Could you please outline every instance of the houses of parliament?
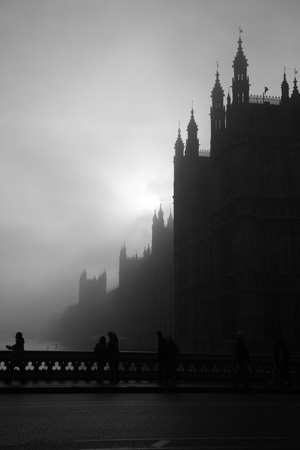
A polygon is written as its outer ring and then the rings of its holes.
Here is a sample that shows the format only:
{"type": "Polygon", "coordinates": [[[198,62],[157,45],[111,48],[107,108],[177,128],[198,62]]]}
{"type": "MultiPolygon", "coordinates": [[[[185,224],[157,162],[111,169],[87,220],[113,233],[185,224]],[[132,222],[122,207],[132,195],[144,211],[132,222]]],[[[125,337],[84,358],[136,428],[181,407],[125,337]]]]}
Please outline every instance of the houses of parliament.
{"type": "MultiPolygon", "coordinates": [[[[300,99],[295,72],[293,86],[289,86],[284,70],[280,97],[272,97],[251,95],[247,61],[240,36],[233,64],[232,90],[225,100],[218,69],[211,95],[210,121],[211,125],[211,149],[205,152],[199,148],[198,127],[192,109],[185,144],[179,130],[175,145],[174,166],[174,212],[165,225],[162,208],[154,215],[152,230],[152,248],[146,248],[142,257],[127,258],[125,246],[120,251],[119,287],[115,291],[98,296],[94,303],[110,305],[105,317],[99,308],[98,333],[105,333],[113,327],[130,349],[135,349],[135,344],[140,343],[140,349],[154,349],[157,329],[173,336],[182,352],[232,353],[236,332],[243,331],[251,350],[259,353],[269,351],[275,339],[285,339],[295,351],[300,341],[300,99]]],[[[79,307],[84,309],[88,302],[83,293],[91,280],[80,279],[79,307]]]]}

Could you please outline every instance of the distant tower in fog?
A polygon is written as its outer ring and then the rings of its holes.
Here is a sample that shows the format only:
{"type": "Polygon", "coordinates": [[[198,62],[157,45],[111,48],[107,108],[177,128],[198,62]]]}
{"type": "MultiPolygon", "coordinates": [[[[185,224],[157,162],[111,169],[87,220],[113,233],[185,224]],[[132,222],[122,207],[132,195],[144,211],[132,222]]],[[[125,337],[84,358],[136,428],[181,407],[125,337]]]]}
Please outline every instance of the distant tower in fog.
{"type": "Polygon", "coordinates": [[[171,211],[167,221],[167,223],[165,226],[164,218],[164,214],[162,209],[162,205],[160,205],[160,208],[157,214],[155,213],[153,217],[152,230],[152,253],[154,257],[158,257],[162,255],[167,251],[169,251],[172,246],[173,242],[173,217],[171,211]]]}
{"type": "Polygon", "coordinates": [[[119,281],[119,291],[118,291],[120,326],[123,342],[130,349],[156,349],[156,330],[161,329],[167,334],[173,334],[173,218],[171,212],[165,224],[163,211],[161,205],[159,211],[154,213],[152,225],[152,249],[148,246],[144,249],[143,256],[128,257],[125,245],[123,245],[120,252],[119,281]]]}
{"type": "Polygon", "coordinates": [[[79,305],[86,306],[92,305],[98,302],[103,299],[106,293],[106,284],[107,280],[106,276],[106,272],[105,272],[97,278],[88,279],[87,276],[86,270],[84,270],[80,277],[79,284],[79,305]]]}

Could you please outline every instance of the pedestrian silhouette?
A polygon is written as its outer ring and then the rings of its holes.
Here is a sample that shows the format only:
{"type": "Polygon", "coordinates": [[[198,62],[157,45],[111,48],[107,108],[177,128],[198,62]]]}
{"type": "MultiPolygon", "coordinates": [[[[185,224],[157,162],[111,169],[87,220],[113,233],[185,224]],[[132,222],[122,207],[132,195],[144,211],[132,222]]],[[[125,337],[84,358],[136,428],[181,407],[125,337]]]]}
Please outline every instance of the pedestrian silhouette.
{"type": "Polygon", "coordinates": [[[167,382],[168,380],[168,373],[167,352],[167,341],[163,336],[161,331],[157,331],[158,345],[157,359],[158,365],[158,381],[161,382],[167,382]]]}
{"type": "Polygon", "coordinates": [[[250,361],[249,352],[245,341],[243,332],[238,332],[236,339],[235,347],[237,366],[237,371],[234,380],[235,385],[240,381],[241,381],[245,387],[248,385],[248,366],[250,361]]]}
{"type": "Polygon", "coordinates": [[[104,378],[104,368],[107,362],[107,353],[106,340],[105,336],[101,336],[98,343],[96,345],[94,349],[94,352],[97,363],[97,381],[98,383],[102,383],[104,378]]]}
{"type": "Polygon", "coordinates": [[[168,336],[167,339],[166,357],[167,363],[167,380],[170,381],[175,381],[177,377],[176,366],[176,360],[179,353],[179,348],[177,344],[174,341],[171,336],[168,336]]]}
{"type": "Polygon", "coordinates": [[[271,378],[270,382],[273,384],[278,384],[279,380],[279,367],[280,349],[280,345],[278,340],[276,340],[274,341],[273,350],[273,366],[271,378]]]}
{"type": "Polygon", "coordinates": [[[285,342],[281,340],[280,344],[279,359],[279,383],[280,385],[284,383],[290,386],[291,386],[290,369],[290,354],[285,342]]]}
{"type": "Polygon", "coordinates": [[[19,367],[22,375],[22,382],[27,384],[27,377],[25,368],[25,364],[23,360],[25,349],[24,350],[25,341],[21,332],[17,332],[15,336],[15,345],[6,345],[6,348],[11,351],[13,351],[13,355],[7,370],[7,375],[5,381],[8,384],[10,384],[12,380],[15,367],[19,367]]]}
{"type": "Polygon", "coordinates": [[[117,336],[115,332],[109,331],[108,334],[109,340],[107,346],[107,358],[109,365],[110,373],[110,382],[111,384],[116,383],[119,381],[119,341],[117,336]]]}

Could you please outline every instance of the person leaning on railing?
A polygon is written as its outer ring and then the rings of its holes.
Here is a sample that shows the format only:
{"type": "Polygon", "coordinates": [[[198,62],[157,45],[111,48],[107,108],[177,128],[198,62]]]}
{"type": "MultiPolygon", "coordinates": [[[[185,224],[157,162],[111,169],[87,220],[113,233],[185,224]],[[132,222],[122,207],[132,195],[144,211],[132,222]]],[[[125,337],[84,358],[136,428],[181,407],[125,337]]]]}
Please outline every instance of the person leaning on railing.
{"type": "Polygon", "coordinates": [[[27,377],[25,368],[25,364],[23,358],[25,351],[24,347],[25,341],[21,332],[17,332],[15,336],[15,345],[6,345],[7,350],[13,351],[13,356],[10,362],[9,366],[7,370],[7,375],[5,381],[8,384],[10,384],[12,380],[14,368],[19,366],[22,375],[22,379],[23,383],[27,383],[27,377]]]}

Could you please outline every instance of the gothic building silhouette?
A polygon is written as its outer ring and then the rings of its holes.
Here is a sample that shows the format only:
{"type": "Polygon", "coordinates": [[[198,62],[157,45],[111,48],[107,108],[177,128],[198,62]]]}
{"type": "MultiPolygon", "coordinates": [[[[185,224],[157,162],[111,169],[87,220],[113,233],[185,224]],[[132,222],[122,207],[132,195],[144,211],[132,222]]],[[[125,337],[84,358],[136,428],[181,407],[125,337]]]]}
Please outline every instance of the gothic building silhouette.
{"type": "Polygon", "coordinates": [[[121,248],[119,262],[119,287],[106,294],[106,274],[101,275],[98,280],[88,280],[85,271],[81,277],[78,309],[71,309],[70,313],[78,312],[78,329],[87,334],[106,334],[109,329],[114,329],[121,338],[121,349],[136,350],[154,350],[156,346],[156,331],[160,329],[165,335],[171,334],[179,345],[182,352],[233,352],[236,333],[243,330],[252,352],[270,352],[274,338],[287,340],[292,351],[299,351],[300,335],[300,96],[295,75],[291,94],[284,69],[280,98],[266,96],[267,88],[262,96],[250,95],[250,81],[247,73],[248,65],[240,36],[233,64],[232,93],[227,95],[226,106],[218,68],[211,96],[210,120],[211,124],[211,144],[209,152],[199,149],[198,129],[192,108],[185,145],[179,128],[175,145],[174,168],[174,221],[171,214],[165,225],[162,207],[153,217],[152,232],[152,247],[148,246],[141,257],[128,257],[125,245],[121,248]]]}
{"type": "Polygon", "coordinates": [[[161,206],[158,212],[154,214],[152,226],[152,248],[145,249],[142,257],[127,257],[126,249],[124,245],[120,252],[119,275],[120,318],[119,327],[121,333],[126,339],[125,343],[128,349],[155,349],[157,344],[156,332],[161,329],[167,334],[173,334],[173,218],[170,214],[165,225],[163,211],[161,206]]]}
{"type": "Polygon", "coordinates": [[[183,351],[202,352],[233,352],[232,341],[239,330],[243,331],[253,350],[262,352],[269,349],[273,339],[286,339],[291,345],[300,341],[300,106],[300,97],[297,86],[296,71],[291,96],[284,71],[280,97],[272,97],[262,96],[250,95],[250,84],[247,72],[248,62],[244,53],[240,36],[237,52],[233,62],[232,97],[228,94],[226,107],[218,69],[211,95],[212,102],[210,111],[211,131],[211,145],[210,152],[199,151],[198,128],[192,111],[187,130],[187,138],[185,146],[179,129],[175,146],[174,169],[174,333],[183,351]]]}
{"type": "Polygon", "coordinates": [[[162,328],[166,334],[173,334],[173,218],[171,212],[165,224],[163,211],[161,205],[158,213],[154,213],[152,225],[152,245],[145,248],[142,256],[127,256],[127,250],[125,245],[121,246],[119,261],[119,287],[107,293],[106,276],[105,272],[97,278],[88,279],[85,269],[80,277],[79,286],[78,318],[77,329],[80,337],[84,339],[99,334],[106,334],[111,329],[115,330],[120,338],[123,350],[155,350],[157,341],[156,332],[162,328]]]}

